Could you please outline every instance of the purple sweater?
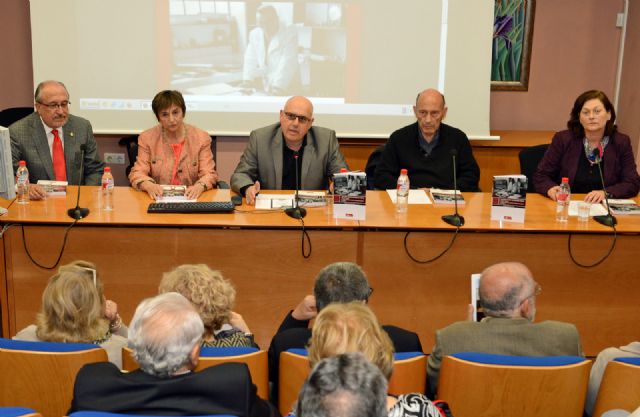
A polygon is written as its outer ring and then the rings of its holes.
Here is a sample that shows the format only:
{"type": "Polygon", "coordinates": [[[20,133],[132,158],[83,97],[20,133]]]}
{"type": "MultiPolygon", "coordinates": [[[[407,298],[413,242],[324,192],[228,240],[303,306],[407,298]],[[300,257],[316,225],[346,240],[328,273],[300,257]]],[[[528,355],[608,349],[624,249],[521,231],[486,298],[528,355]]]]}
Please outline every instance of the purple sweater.
{"type": "MultiPolygon", "coordinates": [[[[575,137],[571,131],[565,130],[555,134],[550,145],[538,167],[533,177],[534,187],[539,194],[547,195],[547,190],[561,183],[561,177],[568,177],[570,185],[574,181],[581,155],[584,151],[583,139],[575,137]]],[[[640,189],[640,181],[629,137],[616,131],[611,137],[603,155],[603,174],[606,191],[615,198],[628,198],[635,197],[640,189]]]]}

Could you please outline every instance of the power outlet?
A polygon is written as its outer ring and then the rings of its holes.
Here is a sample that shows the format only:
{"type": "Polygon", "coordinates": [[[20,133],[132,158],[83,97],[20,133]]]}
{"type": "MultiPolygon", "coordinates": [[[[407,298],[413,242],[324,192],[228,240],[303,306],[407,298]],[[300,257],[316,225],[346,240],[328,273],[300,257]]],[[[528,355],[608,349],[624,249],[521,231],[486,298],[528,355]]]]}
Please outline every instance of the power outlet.
{"type": "Polygon", "coordinates": [[[121,164],[121,165],[125,164],[125,154],[121,153],[105,153],[104,156],[104,160],[106,164],[121,164]]]}
{"type": "Polygon", "coordinates": [[[616,27],[621,28],[624,26],[625,16],[625,14],[623,13],[619,13],[617,14],[616,23],[616,27]]]}

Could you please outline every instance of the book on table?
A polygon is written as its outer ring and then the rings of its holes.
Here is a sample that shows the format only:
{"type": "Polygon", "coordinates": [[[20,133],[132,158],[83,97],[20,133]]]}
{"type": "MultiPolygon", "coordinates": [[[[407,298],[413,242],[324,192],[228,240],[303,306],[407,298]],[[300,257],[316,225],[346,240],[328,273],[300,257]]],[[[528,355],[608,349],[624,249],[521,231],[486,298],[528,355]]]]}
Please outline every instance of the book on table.
{"type": "Polygon", "coordinates": [[[431,198],[434,204],[441,205],[454,205],[457,199],[457,204],[460,205],[465,203],[464,198],[459,190],[452,190],[444,189],[430,188],[430,194],[431,198]]]}
{"type": "Polygon", "coordinates": [[[491,220],[503,221],[508,222],[524,223],[525,219],[526,196],[527,190],[527,179],[525,175],[501,175],[493,177],[491,220]]]}
{"type": "MultiPolygon", "coordinates": [[[[612,214],[619,215],[640,215],[640,207],[634,200],[630,199],[608,199],[610,208],[612,214]]],[[[604,202],[606,206],[606,202],[602,201],[604,202]]]]}

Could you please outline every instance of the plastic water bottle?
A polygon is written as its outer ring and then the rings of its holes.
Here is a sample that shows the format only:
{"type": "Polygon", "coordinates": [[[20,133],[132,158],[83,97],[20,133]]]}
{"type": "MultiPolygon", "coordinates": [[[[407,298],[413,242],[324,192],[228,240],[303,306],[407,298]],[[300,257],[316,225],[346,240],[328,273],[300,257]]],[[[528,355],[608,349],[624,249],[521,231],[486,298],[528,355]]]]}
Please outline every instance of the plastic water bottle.
{"type": "Polygon", "coordinates": [[[102,209],[106,211],[110,211],[114,209],[113,195],[114,189],[114,180],[111,171],[111,167],[105,167],[101,182],[102,202],[102,209]]]}
{"type": "Polygon", "coordinates": [[[562,182],[560,186],[560,190],[556,194],[556,221],[563,222],[568,222],[568,214],[571,195],[571,189],[570,191],[569,181],[567,177],[563,177],[562,182]]]}
{"type": "Polygon", "coordinates": [[[402,169],[397,181],[397,192],[396,213],[406,213],[407,211],[408,202],[410,186],[410,182],[407,169],[402,169]]]}
{"type": "Polygon", "coordinates": [[[16,173],[16,188],[17,204],[28,204],[30,199],[29,196],[29,173],[24,160],[20,160],[19,163],[19,167],[16,173]]]}

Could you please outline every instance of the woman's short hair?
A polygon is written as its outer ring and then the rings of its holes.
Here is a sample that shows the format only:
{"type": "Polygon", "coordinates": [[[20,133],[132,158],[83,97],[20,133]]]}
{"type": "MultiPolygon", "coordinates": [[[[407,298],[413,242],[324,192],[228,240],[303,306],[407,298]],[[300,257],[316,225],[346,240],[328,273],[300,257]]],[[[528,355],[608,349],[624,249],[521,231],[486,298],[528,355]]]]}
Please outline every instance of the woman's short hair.
{"type": "Polygon", "coordinates": [[[108,336],[109,322],[104,316],[104,300],[102,283],[99,278],[94,265],[85,261],[76,261],[71,264],[61,266],[56,274],[51,277],[42,295],[42,308],[36,319],[37,333],[39,340],[57,342],[83,342],[87,343],[102,340],[108,336]]]}
{"type": "Polygon", "coordinates": [[[316,318],[308,348],[309,359],[312,366],[325,358],[347,353],[358,352],[362,353],[367,359],[378,367],[387,379],[391,377],[393,366],[393,345],[387,333],[383,330],[373,312],[362,302],[352,302],[344,304],[332,304],[322,309],[316,318]]]}
{"type": "Polygon", "coordinates": [[[605,93],[599,90],[589,90],[578,96],[571,111],[569,120],[567,124],[568,129],[572,131],[575,137],[582,139],[584,136],[584,128],[580,122],[580,114],[585,103],[590,100],[595,99],[599,100],[605,108],[605,110],[611,114],[611,118],[606,123],[604,136],[609,136],[613,135],[617,129],[617,126],[615,125],[616,113],[613,105],[605,93]]]}
{"type": "Polygon", "coordinates": [[[183,116],[186,115],[186,105],[184,99],[182,95],[179,91],[173,90],[163,90],[156,94],[152,102],[152,109],[157,119],[159,120],[159,112],[168,108],[174,105],[182,109],[183,116]]]}
{"type": "Polygon", "coordinates": [[[179,266],[173,270],[164,274],[159,287],[159,293],[176,292],[182,295],[192,303],[200,315],[207,331],[212,332],[219,329],[223,324],[229,321],[235,301],[236,292],[232,284],[222,276],[220,271],[210,269],[206,264],[187,264],[179,266]]]}

